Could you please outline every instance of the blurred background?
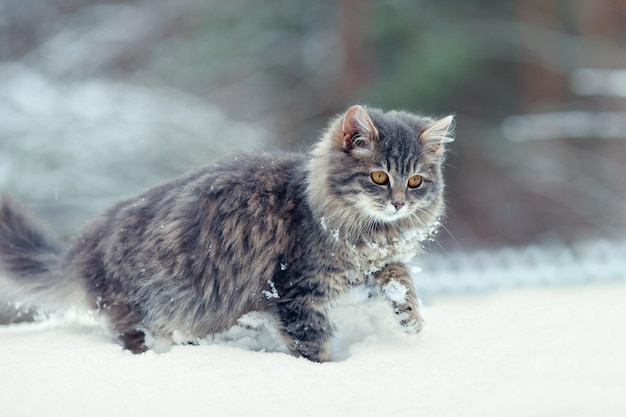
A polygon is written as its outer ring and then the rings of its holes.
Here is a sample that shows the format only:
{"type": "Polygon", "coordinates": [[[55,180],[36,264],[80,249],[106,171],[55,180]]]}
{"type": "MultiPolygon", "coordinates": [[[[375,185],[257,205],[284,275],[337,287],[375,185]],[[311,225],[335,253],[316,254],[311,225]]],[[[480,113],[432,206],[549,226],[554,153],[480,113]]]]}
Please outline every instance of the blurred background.
{"type": "Polygon", "coordinates": [[[287,0],[136,0],[132,1],[0,0],[0,188],[17,196],[62,236],[72,236],[91,218],[111,203],[228,153],[272,148],[307,149],[330,117],[357,102],[386,109],[399,108],[434,115],[457,115],[457,141],[452,145],[446,170],[449,212],[444,229],[430,246],[431,255],[423,257],[423,268],[439,273],[438,283],[430,282],[432,293],[525,283],[624,279],[626,243],[626,0],[321,0],[310,2],[287,0]],[[478,274],[463,273],[472,267],[478,274]]]}

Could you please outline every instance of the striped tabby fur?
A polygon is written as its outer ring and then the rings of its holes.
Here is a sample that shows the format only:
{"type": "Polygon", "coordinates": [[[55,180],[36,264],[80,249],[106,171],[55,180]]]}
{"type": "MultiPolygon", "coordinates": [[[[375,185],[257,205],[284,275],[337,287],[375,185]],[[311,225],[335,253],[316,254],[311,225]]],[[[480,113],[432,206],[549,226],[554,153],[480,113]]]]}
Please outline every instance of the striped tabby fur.
{"type": "Polygon", "coordinates": [[[369,284],[381,287],[400,323],[409,332],[418,332],[422,323],[414,288],[405,263],[420,251],[420,242],[430,236],[438,226],[444,210],[442,167],[446,143],[451,141],[451,116],[438,120],[399,111],[388,112],[355,106],[333,120],[309,154],[275,153],[234,158],[195,171],[112,207],[66,246],[53,239],[25,213],[24,209],[5,196],[0,203],[0,298],[50,309],[64,308],[78,303],[100,312],[124,347],[138,354],[155,345],[172,344],[174,331],[192,340],[230,328],[245,313],[262,310],[273,316],[291,352],[314,361],[329,361],[328,342],[334,328],[327,315],[332,300],[356,285],[369,284]],[[382,185],[374,182],[372,172],[382,172],[376,180],[387,179],[382,185]]]}

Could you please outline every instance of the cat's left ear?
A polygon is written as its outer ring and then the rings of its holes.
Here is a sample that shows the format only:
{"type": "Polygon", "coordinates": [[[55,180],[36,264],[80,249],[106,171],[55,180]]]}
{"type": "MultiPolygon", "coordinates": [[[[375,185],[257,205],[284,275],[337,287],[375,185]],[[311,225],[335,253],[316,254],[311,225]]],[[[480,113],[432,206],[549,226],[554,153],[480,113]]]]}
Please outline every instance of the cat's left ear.
{"type": "Polygon", "coordinates": [[[358,105],[354,105],[345,114],[342,125],[343,135],[343,147],[349,151],[356,150],[367,150],[372,148],[372,140],[377,136],[378,132],[375,126],[365,108],[358,105]]]}
{"type": "Polygon", "coordinates": [[[436,121],[419,136],[420,143],[426,151],[434,152],[438,156],[442,155],[445,149],[443,145],[454,141],[454,117],[451,115],[436,121]]]}

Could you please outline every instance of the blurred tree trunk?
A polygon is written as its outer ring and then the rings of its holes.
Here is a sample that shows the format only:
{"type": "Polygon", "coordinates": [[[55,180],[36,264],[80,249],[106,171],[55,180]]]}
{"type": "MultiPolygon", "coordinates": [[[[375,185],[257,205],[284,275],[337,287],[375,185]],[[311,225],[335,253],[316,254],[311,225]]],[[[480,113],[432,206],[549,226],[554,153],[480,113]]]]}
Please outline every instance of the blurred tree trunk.
{"type": "MultiPolygon", "coordinates": [[[[580,152],[580,163],[586,163],[590,152],[594,155],[596,164],[590,164],[589,175],[605,188],[597,187],[605,195],[607,207],[595,207],[594,214],[610,216],[604,223],[613,224],[616,229],[626,229],[626,182],[622,180],[626,175],[626,167],[623,163],[626,147],[625,141],[609,140],[598,141],[584,149],[587,153],[580,152]],[[610,206],[615,209],[609,211],[610,206]]],[[[626,0],[585,0],[578,3],[578,29],[582,36],[604,39],[617,45],[623,44],[624,28],[626,24],[626,0]]],[[[587,58],[584,66],[611,69],[623,70],[623,56],[608,58],[592,48],[588,48],[583,52],[587,58]]],[[[603,96],[589,99],[594,111],[626,112],[626,100],[622,97],[615,97],[603,96]]]]}
{"type": "MultiPolygon", "coordinates": [[[[524,55],[522,61],[524,63],[521,69],[521,93],[523,110],[529,113],[537,112],[539,108],[545,105],[555,104],[563,102],[566,89],[566,81],[562,74],[558,74],[552,69],[547,67],[541,58],[545,54],[552,56],[558,56],[566,53],[555,38],[546,37],[541,45],[533,44],[535,50],[531,51],[527,49],[520,52],[524,55]]],[[[555,1],[535,0],[520,0],[518,4],[518,18],[521,22],[523,28],[541,27],[553,30],[558,30],[559,10],[559,2],[555,1]]],[[[528,36],[528,30],[523,30],[521,36],[528,36]]],[[[521,44],[532,44],[531,39],[527,42],[521,44]]]]}
{"type": "Polygon", "coordinates": [[[355,95],[355,90],[363,86],[367,85],[370,77],[369,71],[370,65],[367,65],[368,59],[370,55],[368,49],[368,44],[364,36],[367,31],[368,24],[372,21],[370,17],[372,2],[371,0],[339,0],[338,4],[341,26],[340,31],[345,53],[343,70],[341,76],[338,80],[340,84],[338,90],[344,99],[355,95]]]}
{"type": "Polygon", "coordinates": [[[370,65],[368,63],[371,58],[371,46],[366,36],[368,26],[371,22],[373,0],[336,0],[335,9],[337,26],[332,29],[339,43],[333,52],[344,54],[339,73],[318,89],[301,98],[298,106],[288,105],[281,109],[282,114],[278,117],[275,125],[282,144],[301,145],[302,138],[312,139],[316,137],[316,132],[326,124],[330,116],[343,111],[357,98],[361,96],[361,89],[368,85],[371,79],[370,65]]]}

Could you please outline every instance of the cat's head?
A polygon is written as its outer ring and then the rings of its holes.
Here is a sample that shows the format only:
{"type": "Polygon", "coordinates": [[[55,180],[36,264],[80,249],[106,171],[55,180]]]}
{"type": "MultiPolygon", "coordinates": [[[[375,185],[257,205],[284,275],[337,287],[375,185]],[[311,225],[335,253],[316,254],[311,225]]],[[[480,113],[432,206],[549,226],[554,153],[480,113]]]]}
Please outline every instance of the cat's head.
{"type": "Polygon", "coordinates": [[[310,170],[309,191],[313,203],[329,218],[335,217],[342,222],[364,222],[378,225],[397,224],[409,225],[427,231],[437,224],[444,209],[442,167],[446,150],[445,144],[452,141],[453,127],[453,116],[435,119],[400,111],[383,112],[377,109],[366,109],[361,106],[354,106],[332,121],[324,136],[314,149],[310,170]]]}

